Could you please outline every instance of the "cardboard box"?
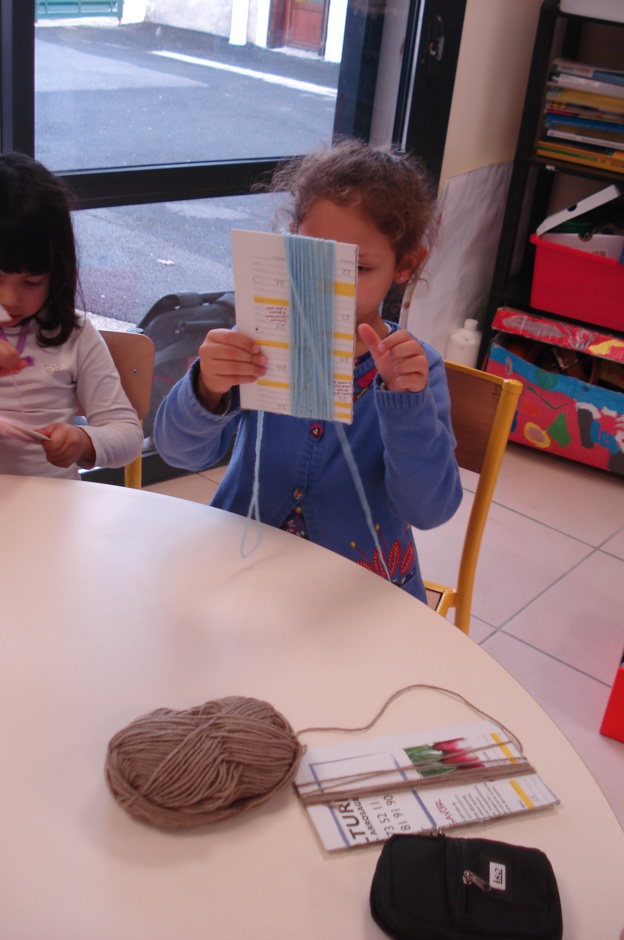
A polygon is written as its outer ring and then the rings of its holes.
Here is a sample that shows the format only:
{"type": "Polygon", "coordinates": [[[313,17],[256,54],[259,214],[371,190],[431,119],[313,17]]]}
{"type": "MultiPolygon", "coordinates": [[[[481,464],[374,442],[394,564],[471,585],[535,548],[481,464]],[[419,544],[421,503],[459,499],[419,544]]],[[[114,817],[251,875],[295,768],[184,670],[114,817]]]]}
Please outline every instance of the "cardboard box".
{"type": "Polygon", "coordinates": [[[510,435],[510,440],[600,468],[624,476],[624,392],[595,385],[576,376],[584,374],[588,366],[593,378],[600,371],[598,367],[603,361],[620,372],[624,365],[624,339],[569,323],[551,320],[510,308],[499,308],[492,324],[499,332],[490,345],[484,371],[519,380],[524,386],[510,435]],[[569,374],[546,370],[540,364],[551,353],[569,374]],[[535,357],[533,350],[539,350],[539,357],[535,357]]]}
{"type": "Polygon", "coordinates": [[[617,184],[612,185],[580,201],[575,205],[555,213],[542,222],[530,239],[536,249],[531,298],[531,307],[611,329],[624,330],[624,264],[620,263],[621,253],[621,238],[597,233],[586,241],[571,233],[557,233],[552,230],[572,219],[577,218],[621,196],[623,191],[617,184]]]}

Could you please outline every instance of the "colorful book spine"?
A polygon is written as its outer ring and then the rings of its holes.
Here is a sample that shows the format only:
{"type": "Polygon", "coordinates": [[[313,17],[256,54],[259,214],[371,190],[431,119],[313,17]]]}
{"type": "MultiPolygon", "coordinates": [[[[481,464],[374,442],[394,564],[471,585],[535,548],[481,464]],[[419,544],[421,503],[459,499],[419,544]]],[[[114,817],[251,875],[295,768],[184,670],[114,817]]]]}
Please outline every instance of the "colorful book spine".
{"type": "Polygon", "coordinates": [[[590,132],[582,134],[575,130],[561,129],[554,127],[549,127],[546,131],[546,136],[580,143],[584,143],[592,146],[601,147],[608,149],[620,150],[624,151],[624,140],[617,140],[597,135],[592,136],[590,132]]]}
{"type": "Polygon", "coordinates": [[[537,142],[536,153],[541,156],[555,160],[572,163],[612,172],[624,173],[624,153],[613,151],[605,151],[593,150],[542,139],[537,142]]]}
{"type": "Polygon", "coordinates": [[[602,131],[608,134],[615,134],[624,136],[624,122],[609,121],[592,119],[575,115],[556,112],[554,113],[547,113],[545,122],[547,126],[560,129],[569,128],[577,128],[582,131],[602,131]]]}
{"type": "Polygon", "coordinates": [[[617,84],[594,80],[575,75],[571,75],[563,73],[554,73],[551,77],[551,81],[556,85],[563,88],[578,89],[589,93],[613,97],[624,98],[624,85],[617,84]]]}
{"type": "Polygon", "coordinates": [[[559,87],[554,82],[548,82],[546,98],[548,102],[570,103],[583,105],[587,107],[602,111],[607,111],[624,115],[624,98],[597,94],[577,89],[559,87]]]}
{"type": "Polygon", "coordinates": [[[624,71],[607,69],[573,60],[562,58],[556,58],[553,63],[555,71],[579,76],[590,79],[624,86],[624,71]]]}

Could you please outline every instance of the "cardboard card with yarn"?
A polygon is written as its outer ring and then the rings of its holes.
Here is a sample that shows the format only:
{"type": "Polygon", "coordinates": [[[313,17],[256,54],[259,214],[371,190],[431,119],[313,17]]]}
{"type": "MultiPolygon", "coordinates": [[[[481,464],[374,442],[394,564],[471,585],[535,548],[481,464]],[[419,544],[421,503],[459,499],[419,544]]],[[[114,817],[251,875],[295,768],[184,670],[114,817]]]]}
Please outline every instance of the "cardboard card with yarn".
{"type": "Polygon", "coordinates": [[[397,834],[425,832],[469,825],[556,806],[559,801],[523,755],[521,748],[497,722],[488,720],[384,737],[308,747],[297,772],[295,786],[325,849],[331,852],[383,841],[397,834]]]}
{"type": "MultiPolygon", "coordinates": [[[[301,237],[240,230],[232,230],[232,240],[237,329],[255,338],[268,358],[266,375],[256,382],[241,387],[241,406],[246,409],[286,414],[302,414],[294,409],[292,397],[293,375],[292,357],[295,334],[293,329],[294,297],[300,290],[315,302],[325,294],[332,328],[331,347],[331,419],[351,424],[353,411],[353,379],[355,336],[355,306],[358,254],[357,246],[301,237]],[[296,243],[298,250],[311,248],[310,257],[319,244],[331,246],[332,269],[326,282],[322,283],[312,262],[303,284],[294,285],[288,258],[288,241],[296,243]]],[[[319,326],[318,319],[311,315],[308,324],[304,324],[303,337],[309,339],[311,346],[300,351],[311,381],[316,382],[312,353],[316,353],[319,326]]],[[[314,418],[328,417],[314,412],[313,406],[308,416],[314,418]]]]}

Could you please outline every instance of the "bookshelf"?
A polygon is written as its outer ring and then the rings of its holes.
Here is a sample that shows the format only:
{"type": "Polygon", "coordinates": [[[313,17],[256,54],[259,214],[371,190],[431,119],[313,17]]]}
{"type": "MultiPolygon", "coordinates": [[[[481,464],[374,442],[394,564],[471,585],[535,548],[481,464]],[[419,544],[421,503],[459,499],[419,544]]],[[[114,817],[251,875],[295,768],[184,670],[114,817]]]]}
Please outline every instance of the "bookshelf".
{"type": "Polygon", "coordinates": [[[581,61],[612,69],[624,70],[624,23],[562,12],[558,0],[545,0],[540,10],[530,71],[490,293],[487,301],[479,359],[482,365],[495,330],[491,326],[499,307],[512,307],[557,321],[557,315],[532,308],[530,303],[535,251],[529,240],[530,236],[548,215],[614,183],[624,186],[624,173],[560,159],[555,155],[542,156],[537,151],[544,123],[544,104],[554,61],[558,58],[581,61]]]}

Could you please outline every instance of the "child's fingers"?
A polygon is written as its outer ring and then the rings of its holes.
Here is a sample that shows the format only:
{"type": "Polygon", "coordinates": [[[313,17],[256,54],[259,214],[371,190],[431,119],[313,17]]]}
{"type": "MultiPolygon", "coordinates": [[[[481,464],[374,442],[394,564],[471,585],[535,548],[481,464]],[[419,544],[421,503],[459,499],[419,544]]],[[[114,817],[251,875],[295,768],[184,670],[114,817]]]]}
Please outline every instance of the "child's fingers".
{"type": "Polygon", "coordinates": [[[428,362],[421,344],[404,330],[398,330],[380,340],[373,328],[363,323],[359,328],[360,335],[372,354],[378,372],[388,389],[395,391],[408,391],[419,392],[425,387],[428,375],[428,362]]]}
{"type": "Polygon", "coordinates": [[[0,366],[5,369],[12,370],[16,367],[20,359],[20,354],[16,348],[11,345],[8,341],[0,339],[0,366]]]}
{"type": "Polygon", "coordinates": [[[371,325],[366,323],[363,323],[358,326],[358,334],[367,347],[370,353],[374,358],[381,341],[377,333],[371,325]]]}
{"type": "Polygon", "coordinates": [[[200,348],[210,350],[217,358],[240,359],[261,354],[260,347],[252,338],[243,333],[236,331],[224,329],[215,329],[208,332],[200,348]]]}
{"type": "Polygon", "coordinates": [[[7,341],[0,339],[0,376],[5,376],[17,373],[28,365],[27,361],[22,359],[18,350],[7,341]]]}
{"type": "Polygon", "coordinates": [[[415,355],[424,355],[424,351],[422,346],[417,340],[404,330],[399,330],[390,334],[379,342],[380,349],[391,353],[393,359],[405,358],[415,355]]]}
{"type": "Polygon", "coordinates": [[[91,443],[89,435],[81,428],[63,423],[56,423],[37,430],[49,437],[49,441],[41,442],[48,462],[55,466],[66,468],[71,466],[83,457],[91,443]]]}
{"type": "Polygon", "coordinates": [[[266,357],[256,342],[250,337],[236,331],[218,329],[210,331],[199,349],[200,369],[200,377],[198,389],[202,400],[209,409],[214,405],[217,398],[226,393],[234,386],[253,382],[266,373],[266,357]]]}

